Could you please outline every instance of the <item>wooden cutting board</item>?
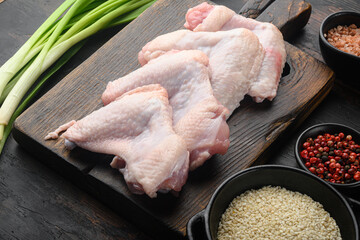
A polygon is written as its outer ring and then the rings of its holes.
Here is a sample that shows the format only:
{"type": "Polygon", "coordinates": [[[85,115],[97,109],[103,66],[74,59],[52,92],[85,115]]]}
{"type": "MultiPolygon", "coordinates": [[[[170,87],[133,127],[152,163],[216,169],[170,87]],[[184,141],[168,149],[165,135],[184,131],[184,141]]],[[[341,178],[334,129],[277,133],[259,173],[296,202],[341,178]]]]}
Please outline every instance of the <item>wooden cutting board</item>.
{"type": "MultiPolygon", "coordinates": [[[[249,97],[244,100],[228,121],[230,128],[230,148],[225,156],[214,155],[205,165],[190,173],[189,178],[178,197],[167,194],[160,194],[156,200],[143,195],[134,195],[129,192],[121,174],[109,166],[112,156],[97,154],[78,148],[71,151],[65,149],[63,140],[44,141],[44,136],[64,123],[73,119],[78,120],[102,106],[100,97],[108,82],[118,78],[140,67],[137,61],[137,53],[149,41],[159,35],[182,28],[187,9],[201,3],[201,0],[158,0],[155,4],[120,32],[34,104],[17,119],[14,125],[13,135],[20,145],[27,149],[46,164],[52,167],[81,187],[89,191],[115,210],[158,239],[172,239],[183,238],[186,232],[186,224],[190,217],[204,208],[214,190],[226,179],[237,172],[252,165],[256,159],[264,154],[279,136],[291,126],[302,121],[317,106],[330,90],[334,79],[333,72],[322,63],[287,43],[286,48],[288,54],[287,61],[276,98],[272,102],[254,103],[249,97]]],[[[264,21],[270,21],[281,28],[285,37],[290,36],[306,23],[312,8],[302,1],[278,0],[272,5],[268,6],[272,1],[252,0],[244,7],[242,13],[252,15],[254,9],[266,9],[257,19],[264,21]]]]}

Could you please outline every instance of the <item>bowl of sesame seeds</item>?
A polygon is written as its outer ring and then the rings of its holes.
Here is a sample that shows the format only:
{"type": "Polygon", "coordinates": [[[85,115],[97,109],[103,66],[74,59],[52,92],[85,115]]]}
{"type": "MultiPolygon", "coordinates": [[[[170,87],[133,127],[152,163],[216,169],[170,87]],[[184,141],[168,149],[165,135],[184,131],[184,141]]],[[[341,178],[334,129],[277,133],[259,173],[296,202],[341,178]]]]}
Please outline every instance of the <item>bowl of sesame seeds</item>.
{"type": "Polygon", "coordinates": [[[359,231],[357,222],[351,207],[342,195],[333,187],[314,175],[301,169],[277,165],[264,165],[249,168],[238,173],[228,179],[216,189],[205,209],[192,217],[189,221],[187,227],[187,235],[189,240],[204,239],[214,240],[231,239],[334,239],[359,239],[359,231]]]}
{"type": "Polygon", "coordinates": [[[360,65],[360,13],[349,11],[341,11],[332,14],[325,18],[320,26],[319,39],[320,48],[323,58],[329,67],[333,69],[337,76],[343,81],[356,86],[360,86],[360,80],[358,76],[358,68],[360,65]]]}

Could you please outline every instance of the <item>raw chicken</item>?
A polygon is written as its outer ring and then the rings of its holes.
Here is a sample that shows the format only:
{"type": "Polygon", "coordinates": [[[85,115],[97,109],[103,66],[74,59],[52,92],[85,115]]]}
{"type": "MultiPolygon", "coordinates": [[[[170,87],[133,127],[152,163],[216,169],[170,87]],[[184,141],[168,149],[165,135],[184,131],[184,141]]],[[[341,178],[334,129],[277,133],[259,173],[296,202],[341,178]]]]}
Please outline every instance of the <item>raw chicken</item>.
{"type": "Polygon", "coordinates": [[[266,98],[271,100],[275,97],[280,78],[286,59],[286,53],[285,46],[282,34],[273,24],[269,23],[259,22],[253,19],[247,18],[237,14],[230,9],[224,6],[214,6],[205,2],[188,10],[186,16],[186,20],[185,27],[196,32],[204,31],[211,32],[220,31],[225,31],[237,28],[247,28],[257,35],[266,53],[257,79],[250,88],[249,95],[253,97],[256,102],[261,102],[266,98]]]}
{"type": "Polygon", "coordinates": [[[173,125],[176,133],[185,139],[190,155],[190,169],[192,170],[201,165],[214,154],[225,154],[229,146],[229,128],[226,122],[226,114],[228,114],[228,110],[218,102],[214,96],[209,79],[208,58],[203,52],[196,50],[188,51],[171,51],[151,61],[146,65],[115,81],[109,83],[102,97],[104,104],[107,104],[128,91],[137,87],[155,83],[160,84],[166,89],[169,95],[169,101],[173,111],[173,125]]]}
{"type": "Polygon", "coordinates": [[[62,137],[65,138],[66,146],[72,148],[74,144],[90,151],[115,155],[111,166],[118,169],[122,172],[130,190],[138,194],[145,193],[152,198],[157,196],[157,191],[167,191],[171,190],[180,191],[188,176],[189,156],[184,139],[174,132],[172,124],[172,111],[168,101],[167,91],[159,85],[150,85],[137,88],[123,95],[106,106],[101,108],[78,121],[73,121],[60,127],[54,132],[49,134],[46,139],[55,139],[60,132],[66,130],[62,137]]]}
{"type": "Polygon", "coordinates": [[[208,32],[194,32],[187,30],[180,30],[159,36],[145,45],[139,53],[139,62],[144,66],[149,61],[158,57],[173,49],[178,50],[184,50],[197,49],[203,51],[209,58],[209,64],[211,71],[211,83],[216,99],[229,110],[229,115],[238,107],[240,102],[249,91],[252,82],[254,82],[258,76],[263,59],[265,53],[257,37],[248,29],[240,28],[228,31],[208,32]]]}

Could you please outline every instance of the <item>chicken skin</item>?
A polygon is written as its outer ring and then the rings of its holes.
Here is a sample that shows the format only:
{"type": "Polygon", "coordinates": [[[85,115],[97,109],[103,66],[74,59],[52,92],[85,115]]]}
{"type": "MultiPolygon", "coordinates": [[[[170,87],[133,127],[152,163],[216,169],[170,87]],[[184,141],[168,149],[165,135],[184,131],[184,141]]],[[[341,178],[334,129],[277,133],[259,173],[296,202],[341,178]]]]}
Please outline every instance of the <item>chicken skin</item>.
{"type": "Polygon", "coordinates": [[[256,36],[249,30],[242,28],[239,28],[228,31],[208,32],[194,32],[187,30],[180,30],[159,36],[145,45],[138,55],[139,62],[143,65],[147,64],[150,60],[155,59],[169,51],[176,50],[186,50],[197,49],[205,53],[209,58],[209,64],[211,75],[211,85],[213,89],[214,95],[219,102],[229,110],[229,116],[240,104],[240,102],[249,91],[252,83],[257,79],[265,52],[256,36]]]}
{"type": "Polygon", "coordinates": [[[229,128],[226,122],[226,115],[230,112],[214,97],[209,78],[209,59],[203,52],[196,50],[190,50],[188,51],[170,51],[165,53],[159,57],[152,60],[144,66],[108,84],[102,96],[103,104],[108,104],[116,98],[137,87],[144,86],[150,84],[159,84],[165,88],[169,95],[169,101],[173,111],[173,125],[176,133],[185,139],[190,156],[190,170],[193,170],[204,163],[210,157],[215,154],[225,154],[229,146],[229,128]]]}
{"type": "Polygon", "coordinates": [[[186,22],[184,26],[188,29],[197,32],[207,32],[226,31],[238,28],[245,28],[250,30],[258,37],[260,42],[265,50],[265,55],[256,81],[252,85],[248,94],[253,97],[256,102],[261,102],[265,99],[272,100],[276,95],[277,89],[282,71],[286,60],[286,52],[283,37],[277,27],[270,23],[259,22],[255,20],[241,16],[225,6],[214,6],[205,2],[188,10],[186,16],[186,22]]]}
{"type": "Polygon", "coordinates": [[[110,165],[122,173],[129,188],[133,193],[141,194],[145,193],[152,198],[157,197],[157,191],[180,191],[187,179],[189,163],[189,153],[184,139],[174,132],[172,121],[172,111],[166,90],[159,85],[155,84],[134,89],[124,94],[109,104],[93,112],[82,119],[65,124],[53,132],[48,134],[45,139],[56,139],[61,131],[66,131],[62,136],[65,140],[65,145],[69,148],[76,146],[95,152],[116,155],[110,165]]]}

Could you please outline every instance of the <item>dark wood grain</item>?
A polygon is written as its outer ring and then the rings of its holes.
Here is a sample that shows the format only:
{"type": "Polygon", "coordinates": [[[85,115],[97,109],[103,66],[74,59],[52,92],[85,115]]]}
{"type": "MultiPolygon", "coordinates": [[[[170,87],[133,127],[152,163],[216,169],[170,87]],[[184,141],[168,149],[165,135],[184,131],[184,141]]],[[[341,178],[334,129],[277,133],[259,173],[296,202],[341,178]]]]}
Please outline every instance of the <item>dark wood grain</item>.
{"type": "Polygon", "coordinates": [[[14,140],[10,138],[8,144],[9,147],[7,152],[3,153],[0,164],[0,239],[96,239],[131,239],[144,240],[150,238],[143,233],[139,229],[123,219],[108,207],[100,203],[89,194],[82,191],[66,180],[58,174],[39,162],[32,158],[16,144],[14,140]]]}
{"type": "Polygon", "coordinates": [[[299,0],[278,0],[269,5],[264,12],[261,13],[256,19],[263,22],[271,22],[279,28],[283,35],[285,40],[289,39],[296,34],[308,23],[311,13],[311,4],[305,1],[299,0]],[[277,14],[282,12],[285,12],[289,14],[277,14]]]}
{"type": "Polygon", "coordinates": [[[64,149],[63,140],[45,142],[43,138],[46,134],[65,122],[74,119],[79,119],[101,106],[100,96],[108,81],[115,79],[128,73],[139,67],[136,54],[146,42],[161,34],[182,28],[186,9],[202,2],[198,0],[174,1],[159,1],[155,5],[118,34],[25,112],[15,123],[14,136],[22,146],[37,155],[46,163],[69,177],[76,183],[89,191],[142,228],[158,238],[161,234],[164,239],[184,237],[186,223],[191,216],[205,207],[213,190],[225,179],[234,173],[249,166],[294,122],[303,120],[319,103],[329,91],[333,82],[333,73],[323,64],[289,44],[285,44],[288,53],[286,74],[281,80],[277,97],[271,102],[266,101],[261,104],[257,104],[246,98],[228,121],[231,133],[231,146],[226,156],[215,156],[202,167],[191,173],[188,181],[179,197],[174,197],[168,194],[161,195],[156,199],[130,194],[120,173],[109,166],[110,157],[99,154],[94,154],[81,149],[70,151],[64,149]]]}
{"type": "Polygon", "coordinates": [[[249,18],[257,18],[269,5],[275,1],[276,0],[250,0],[248,1],[247,1],[238,13],[239,14],[249,18]]]}

